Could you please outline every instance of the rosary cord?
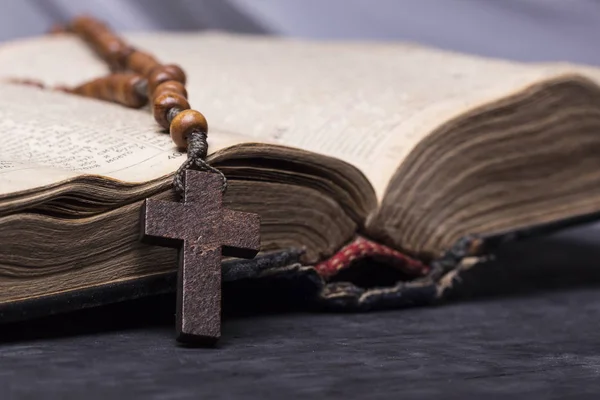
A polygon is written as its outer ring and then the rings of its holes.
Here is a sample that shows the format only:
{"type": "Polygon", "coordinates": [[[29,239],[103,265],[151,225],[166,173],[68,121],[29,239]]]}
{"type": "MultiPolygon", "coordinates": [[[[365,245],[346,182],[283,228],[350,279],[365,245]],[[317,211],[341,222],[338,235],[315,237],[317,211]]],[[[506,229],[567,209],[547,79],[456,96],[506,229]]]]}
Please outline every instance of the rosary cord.
{"type": "Polygon", "coordinates": [[[223,181],[222,191],[225,191],[227,187],[227,179],[221,171],[211,166],[205,161],[207,156],[208,147],[207,138],[207,133],[202,131],[194,131],[188,136],[187,141],[188,145],[187,152],[187,159],[179,168],[174,176],[173,183],[175,190],[182,196],[184,192],[184,179],[185,171],[194,167],[202,171],[210,171],[219,174],[223,181]]]}

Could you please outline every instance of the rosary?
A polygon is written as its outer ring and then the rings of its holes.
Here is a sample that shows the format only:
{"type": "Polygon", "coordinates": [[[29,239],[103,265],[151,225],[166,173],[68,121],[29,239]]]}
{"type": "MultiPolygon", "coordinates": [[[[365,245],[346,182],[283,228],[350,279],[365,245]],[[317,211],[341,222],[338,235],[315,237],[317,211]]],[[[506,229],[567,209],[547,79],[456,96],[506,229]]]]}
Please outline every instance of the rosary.
{"type": "Polygon", "coordinates": [[[177,148],[187,151],[187,159],[176,172],[173,183],[174,189],[182,195],[182,202],[178,203],[146,199],[142,208],[141,219],[141,238],[146,243],[179,248],[176,325],[177,340],[188,343],[213,344],[220,338],[221,322],[221,254],[234,257],[253,258],[259,250],[260,240],[259,232],[260,220],[258,215],[222,208],[222,196],[227,186],[226,178],[221,172],[206,163],[208,124],[203,114],[190,108],[185,87],[186,75],[180,67],[174,64],[162,65],[151,55],[131,47],[101,22],[89,17],[78,17],[69,26],[52,29],[54,33],[71,32],[83,39],[110,66],[111,74],[71,88],[61,87],[57,90],[121,104],[126,107],[140,108],[151,102],[154,117],[157,123],[169,132],[177,148]]]}

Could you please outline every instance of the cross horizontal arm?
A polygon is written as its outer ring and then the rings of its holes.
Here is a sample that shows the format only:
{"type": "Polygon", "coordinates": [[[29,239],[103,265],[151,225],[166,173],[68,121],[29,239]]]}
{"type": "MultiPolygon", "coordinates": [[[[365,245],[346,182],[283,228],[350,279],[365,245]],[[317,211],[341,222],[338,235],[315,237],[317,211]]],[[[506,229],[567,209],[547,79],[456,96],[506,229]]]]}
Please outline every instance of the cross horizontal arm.
{"type": "Polygon", "coordinates": [[[223,209],[222,236],[223,255],[232,256],[243,258],[252,258],[257,254],[260,249],[260,218],[258,214],[223,209]]]}
{"type": "Polygon", "coordinates": [[[165,245],[166,246],[175,246],[182,240],[180,227],[185,223],[185,219],[184,204],[151,199],[146,199],[142,208],[141,229],[142,239],[147,242],[165,245]]]}

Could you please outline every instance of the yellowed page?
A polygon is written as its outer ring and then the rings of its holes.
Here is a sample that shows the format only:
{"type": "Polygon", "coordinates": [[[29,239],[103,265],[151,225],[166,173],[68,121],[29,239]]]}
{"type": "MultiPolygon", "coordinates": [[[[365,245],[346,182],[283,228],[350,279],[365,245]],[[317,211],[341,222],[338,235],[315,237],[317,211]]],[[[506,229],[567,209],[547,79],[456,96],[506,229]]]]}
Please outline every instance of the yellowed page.
{"type": "MultiPolygon", "coordinates": [[[[158,178],[176,170],[183,160],[183,154],[176,150],[168,134],[161,132],[149,114],[145,112],[126,109],[120,106],[55,92],[44,91],[37,88],[0,84],[0,196],[17,191],[32,189],[84,174],[100,175],[128,182],[143,182],[158,178]]],[[[244,141],[234,135],[219,133],[211,136],[210,145],[213,151],[244,141]]]]}
{"type": "MultiPolygon", "coordinates": [[[[570,66],[538,66],[472,57],[406,44],[342,43],[314,43],[299,41],[212,33],[172,34],[129,34],[132,43],[157,55],[162,61],[180,63],[188,74],[188,88],[191,104],[208,116],[212,139],[219,132],[236,132],[259,141],[270,141],[298,147],[336,157],[352,163],[364,172],[381,197],[391,176],[406,155],[430,132],[444,122],[468,110],[512,93],[534,82],[574,69],[570,66]]],[[[0,77],[38,78],[49,84],[76,84],[106,72],[106,68],[79,40],[64,36],[41,38],[10,44],[0,49],[0,77]]],[[[123,136],[128,129],[155,133],[152,117],[141,111],[130,111],[132,124],[118,134],[123,136]]],[[[137,169],[130,169],[129,180],[137,169]]],[[[99,129],[111,129],[98,125],[99,129]]]]}

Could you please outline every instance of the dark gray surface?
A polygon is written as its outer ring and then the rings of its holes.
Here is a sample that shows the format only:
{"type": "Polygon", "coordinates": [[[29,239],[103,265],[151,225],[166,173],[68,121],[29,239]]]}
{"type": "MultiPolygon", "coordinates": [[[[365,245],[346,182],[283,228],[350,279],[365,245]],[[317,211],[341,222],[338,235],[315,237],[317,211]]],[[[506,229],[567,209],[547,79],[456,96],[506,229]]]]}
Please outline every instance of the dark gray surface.
{"type": "Polygon", "coordinates": [[[43,323],[4,327],[2,334],[5,339],[26,333],[30,338],[0,344],[0,398],[120,398],[195,399],[244,397],[285,398],[312,395],[351,398],[462,398],[485,394],[487,398],[595,398],[600,389],[600,336],[597,329],[600,316],[600,289],[582,289],[569,291],[417,309],[366,314],[295,314],[229,318],[224,324],[224,336],[218,349],[190,349],[176,346],[174,342],[169,299],[115,307],[68,317],[50,319],[43,323]],[[92,333],[99,325],[117,330],[92,333]],[[44,331],[44,338],[32,340],[30,335],[44,331]]]}

